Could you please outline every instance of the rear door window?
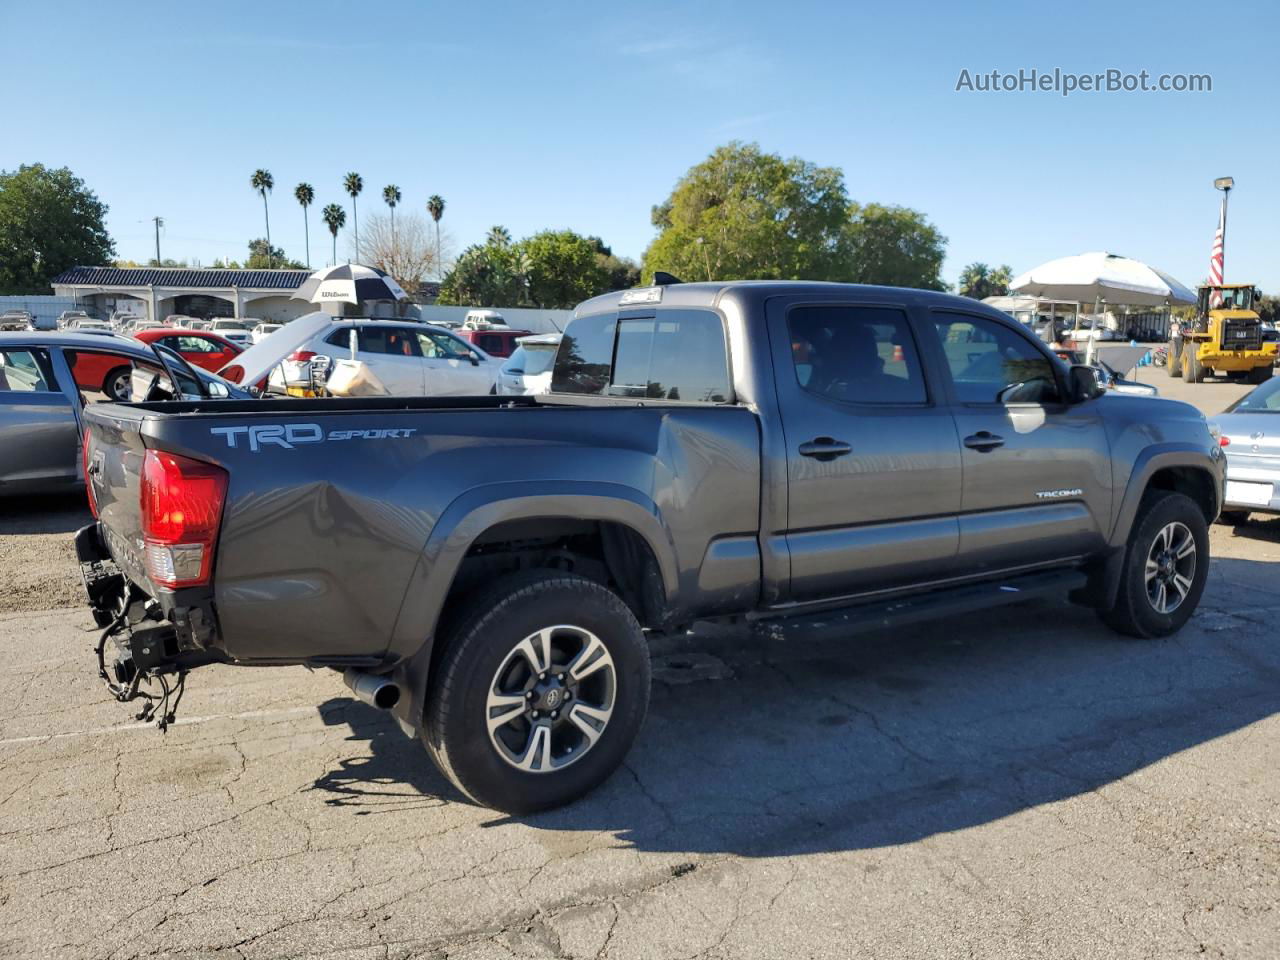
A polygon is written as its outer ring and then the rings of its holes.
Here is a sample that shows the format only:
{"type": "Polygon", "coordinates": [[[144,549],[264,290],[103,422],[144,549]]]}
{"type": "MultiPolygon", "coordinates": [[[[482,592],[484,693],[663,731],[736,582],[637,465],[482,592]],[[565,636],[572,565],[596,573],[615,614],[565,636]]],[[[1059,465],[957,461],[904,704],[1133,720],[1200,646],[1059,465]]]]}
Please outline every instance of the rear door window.
{"type": "Polygon", "coordinates": [[[795,376],[801,388],[831,400],[847,403],[884,404],[921,404],[927,402],[927,392],[917,350],[905,312],[896,308],[853,306],[802,306],[791,310],[787,318],[795,376]]]}
{"type": "Polygon", "coordinates": [[[387,327],[364,326],[359,329],[358,348],[361,352],[410,357],[421,356],[417,338],[415,332],[397,327],[393,328],[387,327]]]}
{"type": "Polygon", "coordinates": [[[48,362],[46,357],[36,351],[24,350],[2,350],[0,354],[0,392],[28,393],[33,392],[50,392],[54,389],[51,385],[51,378],[48,374],[48,362]]]}

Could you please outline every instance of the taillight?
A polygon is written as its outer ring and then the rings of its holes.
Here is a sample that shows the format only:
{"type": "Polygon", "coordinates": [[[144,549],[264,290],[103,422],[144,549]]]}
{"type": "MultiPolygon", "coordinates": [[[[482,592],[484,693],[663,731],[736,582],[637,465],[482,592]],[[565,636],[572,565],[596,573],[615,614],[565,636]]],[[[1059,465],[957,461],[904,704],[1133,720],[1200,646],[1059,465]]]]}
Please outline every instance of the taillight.
{"type": "Polygon", "coordinates": [[[307,350],[298,350],[290,354],[288,358],[290,361],[302,363],[308,362],[316,356],[316,352],[307,350]]]}
{"type": "Polygon", "coordinates": [[[1230,445],[1231,441],[1229,437],[1224,435],[1219,438],[1219,445],[1222,447],[1226,447],[1230,445]]]}
{"type": "Polygon", "coordinates": [[[99,516],[98,509],[90,472],[90,457],[89,453],[90,439],[90,432],[86,424],[82,441],[82,469],[89,507],[91,512],[95,519],[99,516]]]}
{"type": "Polygon", "coordinates": [[[141,488],[141,512],[147,574],[156,585],[172,588],[206,585],[211,578],[213,557],[227,486],[227,472],[218,466],[169,453],[151,450],[146,453],[143,466],[141,488]]]}

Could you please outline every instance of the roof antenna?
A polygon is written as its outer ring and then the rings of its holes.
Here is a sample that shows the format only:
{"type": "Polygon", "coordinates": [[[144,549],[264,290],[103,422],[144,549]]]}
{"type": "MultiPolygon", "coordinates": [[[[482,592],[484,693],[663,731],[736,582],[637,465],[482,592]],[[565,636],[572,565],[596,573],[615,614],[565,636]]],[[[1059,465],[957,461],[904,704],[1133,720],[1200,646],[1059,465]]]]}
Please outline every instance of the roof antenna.
{"type": "Polygon", "coordinates": [[[664,271],[655,271],[653,277],[653,284],[657,286],[663,286],[683,283],[680,279],[669,273],[664,271]]]}

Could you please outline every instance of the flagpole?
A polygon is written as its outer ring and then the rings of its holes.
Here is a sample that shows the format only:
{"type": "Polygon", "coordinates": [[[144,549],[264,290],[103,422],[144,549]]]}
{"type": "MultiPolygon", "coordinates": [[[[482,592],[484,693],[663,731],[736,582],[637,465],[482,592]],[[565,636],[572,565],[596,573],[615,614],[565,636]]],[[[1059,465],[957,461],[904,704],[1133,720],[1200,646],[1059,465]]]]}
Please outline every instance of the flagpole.
{"type": "Polygon", "coordinates": [[[1222,258],[1223,262],[1222,273],[1222,283],[1226,284],[1225,263],[1225,241],[1227,221],[1228,199],[1231,186],[1223,186],[1223,196],[1221,212],[1223,254],[1222,258]]]}

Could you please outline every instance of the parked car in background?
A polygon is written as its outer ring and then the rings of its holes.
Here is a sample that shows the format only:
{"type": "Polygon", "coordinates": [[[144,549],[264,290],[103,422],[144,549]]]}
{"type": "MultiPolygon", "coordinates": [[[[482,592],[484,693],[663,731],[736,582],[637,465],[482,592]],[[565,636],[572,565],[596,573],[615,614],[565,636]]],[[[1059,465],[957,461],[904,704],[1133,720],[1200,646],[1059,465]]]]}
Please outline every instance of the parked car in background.
{"type": "Polygon", "coordinates": [[[55,331],[59,329],[57,319],[51,316],[45,315],[32,315],[29,324],[29,329],[40,331],[55,331]]]}
{"type": "Polygon", "coordinates": [[[1252,512],[1280,514],[1280,378],[1272,378],[1233,403],[1221,414],[1214,418],[1211,425],[1219,435],[1219,442],[1226,455],[1227,468],[1225,502],[1221,517],[1223,522],[1240,523],[1252,512]]]}
{"type": "Polygon", "coordinates": [[[186,326],[188,329],[197,330],[208,330],[210,326],[210,321],[206,319],[196,318],[189,318],[186,326]]]}
{"type": "Polygon", "coordinates": [[[25,310],[15,309],[6,311],[0,315],[0,331],[18,331],[30,329],[32,314],[25,310]]]}
{"type": "MultiPolygon", "coordinates": [[[[147,345],[127,338],[110,338],[71,331],[43,332],[0,332],[0,480],[0,495],[70,490],[83,484],[80,441],[84,420],[83,408],[104,401],[131,399],[127,388],[121,396],[103,391],[103,379],[116,371],[123,371],[126,385],[134,369],[144,370],[171,383],[155,352],[147,345]]],[[[205,398],[250,399],[250,394],[204,371],[192,371],[205,398]]],[[[188,381],[180,392],[190,394],[196,384],[188,381]]]]}
{"type": "Polygon", "coordinates": [[[173,350],[194,366],[213,372],[222,369],[246,348],[212,332],[173,328],[162,328],[140,331],[134,337],[141,342],[161,344],[173,350]]]}
{"type": "Polygon", "coordinates": [[[507,358],[515,351],[518,339],[531,335],[532,331],[507,327],[473,328],[465,326],[454,331],[456,335],[477,347],[492,357],[507,358]]]}
{"type": "Polygon", "coordinates": [[[79,321],[90,319],[88,313],[83,310],[69,310],[61,312],[57,320],[57,326],[60,328],[73,328],[77,325],[79,321]]]}
{"type": "Polygon", "coordinates": [[[270,335],[281,328],[282,324],[263,322],[253,327],[250,333],[250,338],[252,343],[257,344],[270,335]]]}
{"type": "Polygon", "coordinates": [[[498,375],[496,392],[501,395],[534,395],[547,393],[550,389],[552,369],[562,337],[560,333],[526,336],[519,339],[516,349],[501,367],[498,375]]]}
{"type": "Polygon", "coordinates": [[[210,331],[218,334],[236,343],[247,346],[252,342],[250,332],[254,324],[246,325],[246,321],[224,318],[211,319],[208,327],[210,331]]]}
{"type": "Polygon", "coordinates": [[[354,359],[364,364],[391,396],[452,396],[485,395],[493,392],[500,362],[446,330],[407,320],[343,319],[316,312],[293,321],[281,331],[249,349],[221,373],[236,383],[255,384],[268,375],[271,391],[305,397],[311,386],[311,361],[319,355],[339,360],[354,359]],[[351,336],[356,334],[356,351],[352,357],[351,336]]]}
{"type": "Polygon", "coordinates": [[[89,318],[81,318],[72,321],[66,329],[70,331],[92,333],[106,334],[111,335],[115,333],[109,324],[105,321],[89,318]]]}
{"type": "Polygon", "coordinates": [[[133,312],[117,310],[111,313],[108,320],[113,329],[120,330],[133,322],[144,319],[133,312]]]}

